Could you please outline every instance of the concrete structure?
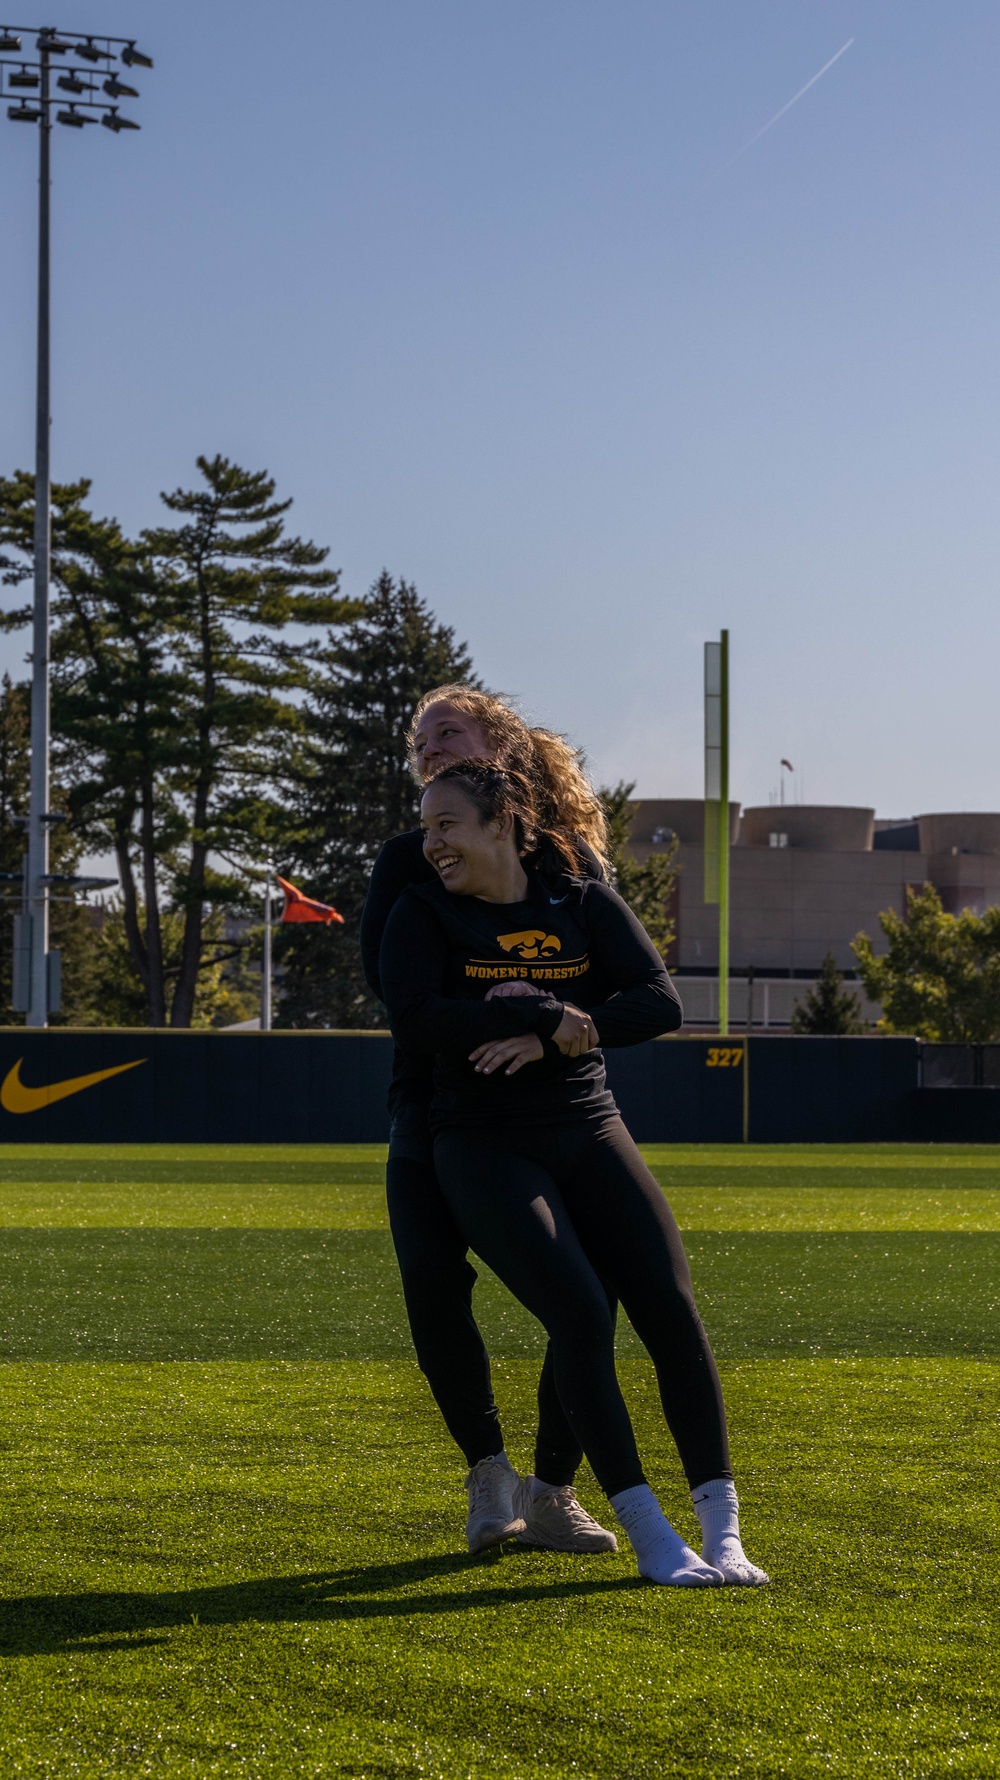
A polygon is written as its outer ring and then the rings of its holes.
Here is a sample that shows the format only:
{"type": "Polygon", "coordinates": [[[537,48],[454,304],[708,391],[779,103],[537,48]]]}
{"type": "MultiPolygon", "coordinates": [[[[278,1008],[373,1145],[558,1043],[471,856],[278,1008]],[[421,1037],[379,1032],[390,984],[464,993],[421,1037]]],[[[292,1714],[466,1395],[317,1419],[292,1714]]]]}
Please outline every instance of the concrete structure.
{"type": "MultiPolygon", "coordinates": [[[[890,907],[903,914],[910,890],[933,882],[948,913],[968,907],[977,913],[1000,902],[1000,814],[940,813],[899,820],[876,819],[871,808],[797,805],[752,807],[742,813],[731,804],[731,988],[733,1024],[744,1025],[747,1017],[746,971],[754,970],[752,1021],[758,1026],[785,1025],[830,950],[841,970],[851,973],[856,965],[850,942],[862,931],[879,939],[878,913],[890,907]]],[[[678,977],[694,979],[682,987],[689,1020],[709,1024],[717,1018],[717,910],[703,903],[703,800],[651,800],[639,802],[629,847],[639,861],[662,852],[676,837],[680,872],[676,902],[677,940],[672,965],[678,977]]],[[[870,1018],[879,1010],[865,1006],[870,1018]]]]}
{"type": "Polygon", "coordinates": [[[872,850],[874,827],[874,809],[839,806],[812,806],[750,807],[744,811],[739,837],[744,846],[805,850],[827,853],[868,852],[872,850]]]}

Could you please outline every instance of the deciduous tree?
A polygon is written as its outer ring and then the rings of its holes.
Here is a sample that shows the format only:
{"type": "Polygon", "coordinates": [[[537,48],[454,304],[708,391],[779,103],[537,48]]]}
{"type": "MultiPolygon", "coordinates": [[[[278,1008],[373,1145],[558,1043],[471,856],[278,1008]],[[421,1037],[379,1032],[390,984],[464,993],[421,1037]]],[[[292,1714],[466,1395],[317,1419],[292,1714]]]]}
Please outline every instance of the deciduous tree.
{"type": "Polygon", "coordinates": [[[997,1042],[1000,1038],[1000,907],[988,908],[981,917],[967,910],[958,916],[945,913],[936,888],[929,884],[909,895],[905,917],[890,909],[878,916],[888,950],[877,956],[871,937],[861,933],[853,943],[861,979],[870,998],[881,1003],[884,1011],[878,1028],[886,1032],[910,1034],[937,1043],[997,1042]]]}

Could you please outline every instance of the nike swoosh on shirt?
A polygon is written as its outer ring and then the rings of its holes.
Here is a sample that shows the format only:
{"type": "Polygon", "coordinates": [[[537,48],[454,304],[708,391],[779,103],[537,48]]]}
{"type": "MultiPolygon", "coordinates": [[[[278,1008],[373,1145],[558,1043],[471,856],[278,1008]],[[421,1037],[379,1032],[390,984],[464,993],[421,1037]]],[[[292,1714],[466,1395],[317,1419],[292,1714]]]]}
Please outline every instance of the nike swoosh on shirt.
{"type": "Polygon", "coordinates": [[[9,1071],[0,1087],[0,1106],[12,1114],[30,1113],[80,1092],[102,1081],[139,1066],[149,1059],[143,1059],[36,1088],[27,1087],[20,1079],[20,1068],[24,1059],[20,1058],[9,1071]]]}

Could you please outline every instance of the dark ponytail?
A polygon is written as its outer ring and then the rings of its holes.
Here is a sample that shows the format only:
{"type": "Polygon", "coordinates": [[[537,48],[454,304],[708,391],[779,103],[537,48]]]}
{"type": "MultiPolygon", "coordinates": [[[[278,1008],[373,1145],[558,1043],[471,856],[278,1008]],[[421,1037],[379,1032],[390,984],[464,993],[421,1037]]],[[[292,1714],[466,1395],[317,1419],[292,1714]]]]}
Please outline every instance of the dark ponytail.
{"type": "Polygon", "coordinates": [[[427,783],[455,783],[475,808],[482,824],[499,822],[509,813],[513,818],[513,834],[519,856],[533,855],[543,872],[554,874],[578,871],[576,854],[568,838],[560,830],[544,826],[540,818],[535,789],[530,778],[518,769],[479,760],[468,760],[446,764],[427,783]]]}

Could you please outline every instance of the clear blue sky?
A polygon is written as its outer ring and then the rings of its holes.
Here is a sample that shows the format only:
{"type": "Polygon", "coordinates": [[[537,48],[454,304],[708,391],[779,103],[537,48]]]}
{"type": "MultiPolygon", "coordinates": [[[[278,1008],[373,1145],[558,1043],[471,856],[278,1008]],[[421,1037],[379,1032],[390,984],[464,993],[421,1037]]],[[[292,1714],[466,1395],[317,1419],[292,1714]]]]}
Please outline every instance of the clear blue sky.
{"type": "MultiPolygon", "coordinates": [[[[218,451],[276,474],[298,530],[328,545],[348,591],[362,592],[383,566],[410,579],[471,646],[480,674],[583,743],[603,778],[634,777],[644,795],[701,795],[701,643],[727,623],[733,635],[733,795],[766,803],[784,754],[797,766],[807,801],[873,803],[881,814],[1000,806],[996,769],[1000,441],[998,223],[1000,7],[988,0],[516,0],[282,0],[65,0],[49,22],[137,35],[158,64],[140,77],[142,135],[55,132],[54,474],[93,477],[95,505],[136,528],[156,518],[158,490],[191,481],[195,454],[218,451]],[[855,44],[771,131],[724,166],[852,35],[855,44]]],[[[1,469],[32,462],[35,132],[0,119],[1,469]]]]}

